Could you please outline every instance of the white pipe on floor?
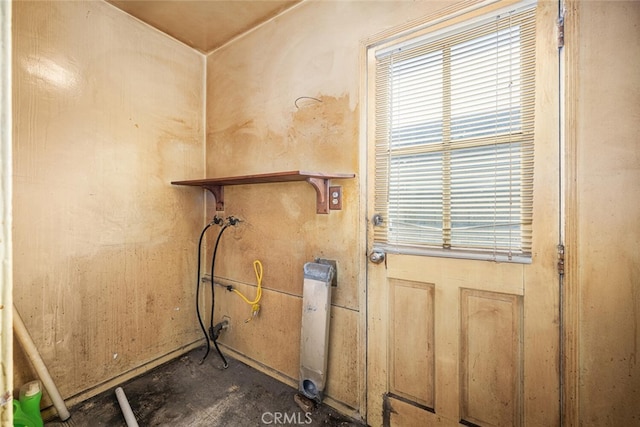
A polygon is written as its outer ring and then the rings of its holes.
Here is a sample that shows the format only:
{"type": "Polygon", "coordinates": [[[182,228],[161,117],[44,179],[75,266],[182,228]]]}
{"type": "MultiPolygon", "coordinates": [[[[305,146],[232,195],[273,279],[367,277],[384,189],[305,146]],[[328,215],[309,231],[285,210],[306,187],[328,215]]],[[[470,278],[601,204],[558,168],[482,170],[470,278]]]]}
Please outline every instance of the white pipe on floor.
{"type": "Polygon", "coordinates": [[[70,418],[70,414],[59,392],[34,343],[26,328],[20,315],[14,304],[13,306],[13,324],[14,330],[18,339],[21,343],[25,352],[29,358],[45,388],[55,407],[61,420],[65,421],[70,418]]]}
{"type": "Polygon", "coordinates": [[[139,426],[130,406],[122,387],[117,387],[115,392],[127,425],[129,427],[139,427],[139,426]]]}

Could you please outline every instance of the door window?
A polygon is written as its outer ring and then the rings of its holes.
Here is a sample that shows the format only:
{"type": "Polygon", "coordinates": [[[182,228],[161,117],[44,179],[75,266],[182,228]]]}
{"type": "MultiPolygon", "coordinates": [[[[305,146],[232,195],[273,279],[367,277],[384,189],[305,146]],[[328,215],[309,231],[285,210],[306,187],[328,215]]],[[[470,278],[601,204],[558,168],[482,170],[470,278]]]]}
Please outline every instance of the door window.
{"type": "Polygon", "coordinates": [[[531,249],[533,186],[535,26],[535,10],[531,5],[479,21],[473,24],[382,49],[376,55],[375,100],[376,182],[375,210],[383,216],[383,222],[374,232],[374,245],[389,252],[484,258],[530,262],[531,249]]]}

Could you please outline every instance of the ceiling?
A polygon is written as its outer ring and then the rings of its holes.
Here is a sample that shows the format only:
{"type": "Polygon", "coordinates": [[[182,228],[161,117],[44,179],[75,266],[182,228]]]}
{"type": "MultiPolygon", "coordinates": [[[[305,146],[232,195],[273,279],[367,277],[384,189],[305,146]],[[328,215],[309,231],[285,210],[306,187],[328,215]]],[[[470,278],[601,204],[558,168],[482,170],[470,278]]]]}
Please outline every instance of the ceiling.
{"type": "Polygon", "coordinates": [[[203,53],[208,53],[223,45],[237,36],[257,26],[296,4],[302,0],[105,0],[113,5],[148,24],[203,53]]]}

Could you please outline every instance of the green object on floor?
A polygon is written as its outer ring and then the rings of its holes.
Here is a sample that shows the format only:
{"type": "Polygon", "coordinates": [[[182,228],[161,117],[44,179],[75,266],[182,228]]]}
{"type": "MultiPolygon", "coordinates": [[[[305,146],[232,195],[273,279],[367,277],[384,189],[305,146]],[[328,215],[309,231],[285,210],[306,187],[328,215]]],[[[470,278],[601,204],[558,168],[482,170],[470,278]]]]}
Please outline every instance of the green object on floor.
{"type": "Polygon", "coordinates": [[[40,411],[40,402],[42,395],[42,393],[39,381],[32,381],[22,386],[20,390],[20,399],[13,401],[13,407],[14,427],[43,427],[43,422],[40,411]]]}

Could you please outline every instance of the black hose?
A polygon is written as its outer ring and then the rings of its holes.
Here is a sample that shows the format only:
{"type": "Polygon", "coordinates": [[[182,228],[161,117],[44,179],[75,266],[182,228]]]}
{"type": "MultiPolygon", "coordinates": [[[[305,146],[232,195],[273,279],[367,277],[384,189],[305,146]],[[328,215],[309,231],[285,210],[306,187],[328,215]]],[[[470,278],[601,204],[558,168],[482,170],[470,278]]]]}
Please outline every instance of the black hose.
{"type": "Polygon", "coordinates": [[[196,287],[196,310],[199,323],[205,338],[207,344],[207,348],[206,352],[204,356],[200,362],[201,365],[208,355],[210,349],[210,345],[208,335],[202,319],[199,307],[199,294],[201,275],[200,276],[201,262],[201,251],[203,238],[206,232],[211,225],[213,225],[213,221],[204,227],[200,236],[198,246],[197,278],[196,287]]]}
{"type": "Polygon", "coordinates": [[[221,218],[216,217],[214,220],[205,226],[201,233],[198,244],[198,258],[196,292],[196,310],[199,323],[206,340],[207,348],[206,352],[202,359],[199,363],[202,364],[210,352],[210,345],[209,338],[213,341],[216,349],[224,364],[224,368],[228,368],[228,364],[217,343],[217,335],[214,331],[213,321],[214,315],[215,296],[214,287],[214,268],[217,251],[221,237],[225,229],[230,225],[236,225],[237,221],[236,219],[231,220],[226,224],[222,228],[218,234],[213,252],[211,264],[211,297],[210,330],[209,335],[202,320],[202,316],[200,312],[199,299],[201,275],[202,241],[207,230],[214,224],[219,224],[223,222],[221,218]]]}
{"type": "Polygon", "coordinates": [[[210,326],[210,330],[211,338],[218,353],[223,362],[224,369],[228,367],[228,364],[224,356],[218,347],[216,334],[214,333],[214,329],[213,322],[214,314],[215,294],[214,289],[215,285],[214,280],[214,269],[217,251],[221,237],[223,233],[231,224],[227,222],[222,228],[219,233],[215,244],[211,262],[211,270],[210,274],[211,280],[211,303],[210,326]]]}

